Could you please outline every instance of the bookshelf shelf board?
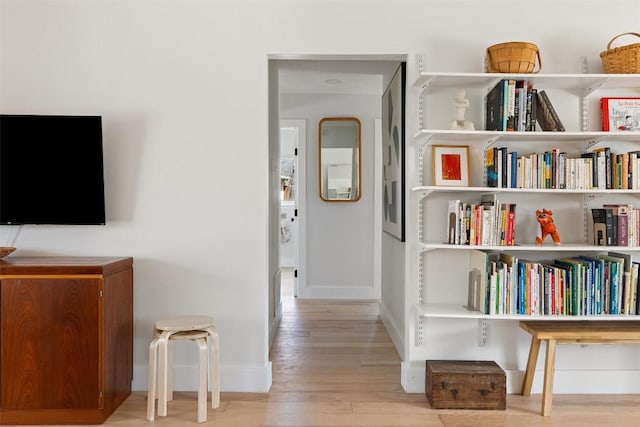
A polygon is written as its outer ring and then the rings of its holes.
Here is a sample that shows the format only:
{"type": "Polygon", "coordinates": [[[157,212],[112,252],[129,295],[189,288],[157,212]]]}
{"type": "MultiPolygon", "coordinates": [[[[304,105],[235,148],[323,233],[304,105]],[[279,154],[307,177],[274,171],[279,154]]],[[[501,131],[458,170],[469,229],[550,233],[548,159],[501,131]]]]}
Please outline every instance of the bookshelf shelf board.
{"type": "Polygon", "coordinates": [[[426,196],[432,193],[518,193],[538,193],[562,195],[573,194],[585,194],[589,195],[606,194],[631,195],[640,195],[640,189],[623,190],[621,189],[616,190],[608,189],[541,189],[519,188],[476,187],[458,187],[436,186],[416,186],[411,189],[412,192],[421,194],[422,196],[426,196]]]}
{"type": "Polygon", "coordinates": [[[532,132],[490,131],[476,130],[472,131],[439,129],[421,129],[414,137],[414,141],[417,143],[459,144],[463,142],[467,144],[480,144],[487,143],[492,144],[504,139],[511,141],[518,141],[531,142],[535,141],[574,142],[587,142],[592,144],[596,144],[605,141],[613,141],[632,142],[640,140],[640,132],[604,132],[600,131],[584,132],[546,132],[540,131],[532,132]]]}
{"type": "Polygon", "coordinates": [[[588,94],[597,89],[617,89],[640,88],[640,74],[586,74],[582,73],[572,74],[513,74],[491,73],[461,73],[439,72],[422,72],[414,83],[414,87],[429,90],[457,88],[463,87],[468,88],[490,88],[502,79],[527,80],[533,83],[533,85],[545,88],[553,88],[578,91],[582,94],[588,94]]]}
{"type": "Polygon", "coordinates": [[[627,252],[632,251],[640,251],[640,247],[620,246],[598,246],[581,243],[564,243],[558,246],[547,244],[539,246],[533,243],[523,244],[518,244],[514,246],[486,245],[457,245],[438,242],[426,242],[422,243],[417,243],[421,252],[439,249],[460,250],[467,250],[475,249],[487,251],[524,252],[587,252],[618,251],[623,251],[627,252]]]}
{"type": "Polygon", "coordinates": [[[555,315],[532,315],[510,314],[484,314],[478,311],[470,311],[465,306],[454,304],[440,304],[434,303],[426,304],[422,303],[415,306],[415,311],[419,317],[432,318],[447,318],[493,320],[550,320],[573,321],[598,320],[599,321],[640,321],[640,315],[585,315],[577,316],[555,315]]]}

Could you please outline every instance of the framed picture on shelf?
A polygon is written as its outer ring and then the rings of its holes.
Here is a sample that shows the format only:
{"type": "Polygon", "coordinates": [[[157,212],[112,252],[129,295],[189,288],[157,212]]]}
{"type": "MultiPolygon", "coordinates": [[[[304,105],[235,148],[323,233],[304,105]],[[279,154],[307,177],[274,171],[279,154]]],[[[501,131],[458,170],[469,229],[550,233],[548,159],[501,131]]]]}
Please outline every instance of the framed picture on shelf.
{"type": "Polygon", "coordinates": [[[432,149],[432,156],[433,184],[437,186],[456,186],[465,187],[469,186],[469,146],[441,145],[434,145],[432,149]]]}
{"type": "Polygon", "coordinates": [[[603,131],[617,132],[624,131],[640,131],[640,98],[605,97],[601,99],[602,127],[603,131]]]}

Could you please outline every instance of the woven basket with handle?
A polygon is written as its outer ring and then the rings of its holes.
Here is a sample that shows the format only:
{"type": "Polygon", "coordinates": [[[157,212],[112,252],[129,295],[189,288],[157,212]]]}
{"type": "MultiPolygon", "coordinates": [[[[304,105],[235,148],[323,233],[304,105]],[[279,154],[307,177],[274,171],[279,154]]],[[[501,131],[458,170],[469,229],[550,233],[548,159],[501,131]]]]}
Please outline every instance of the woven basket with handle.
{"type": "Polygon", "coordinates": [[[607,44],[607,50],[600,53],[600,56],[602,61],[604,72],[610,74],[620,73],[623,74],[631,74],[640,73],[640,43],[636,43],[624,46],[618,47],[612,49],[611,46],[614,41],[620,37],[626,35],[632,35],[640,38],[640,33],[628,32],[616,36],[607,44]]]}
{"type": "Polygon", "coordinates": [[[539,50],[535,44],[526,42],[505,42],[488,47],[486,53],[486,63],[487,71],[491,73],[538,73],[541,68],[541,60],[539,50]],[[538,67],[536,71],[536,58],[538,67]]]}

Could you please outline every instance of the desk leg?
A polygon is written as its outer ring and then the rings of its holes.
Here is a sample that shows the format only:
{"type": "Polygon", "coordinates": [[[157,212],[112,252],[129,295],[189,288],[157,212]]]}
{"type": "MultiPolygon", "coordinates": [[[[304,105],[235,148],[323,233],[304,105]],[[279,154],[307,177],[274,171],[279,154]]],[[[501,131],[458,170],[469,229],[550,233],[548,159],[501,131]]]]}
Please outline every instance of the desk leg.
{"type": "Polygon", "coordinates": [[[540,345],[540,340],[532,335],[532,337],[526,370],[521,393],[524,396],[530,396],[532,384],[534,376],[540,345]]]}
{"type": "Polygon", "coordinates": [[[547,344],[544,379],[544,384],[542,402],[542,416],[550,416],[553,393],[553,382],[555,362],[556,344],[556,339],[548,339],[547,344]]]}

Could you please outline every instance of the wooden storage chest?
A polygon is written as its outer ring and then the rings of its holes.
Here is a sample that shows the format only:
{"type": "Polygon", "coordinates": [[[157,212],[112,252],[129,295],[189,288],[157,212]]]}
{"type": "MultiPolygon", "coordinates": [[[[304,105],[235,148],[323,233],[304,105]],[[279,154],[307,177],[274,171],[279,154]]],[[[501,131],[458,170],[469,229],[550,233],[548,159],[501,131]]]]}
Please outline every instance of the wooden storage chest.
{"type": "Polygon", "coordinates": [[[432,409],[499,409],[504,410],[506,406],[506,374],[495,362],[489,361],[426,360],[425,392],[432,409]]]}

